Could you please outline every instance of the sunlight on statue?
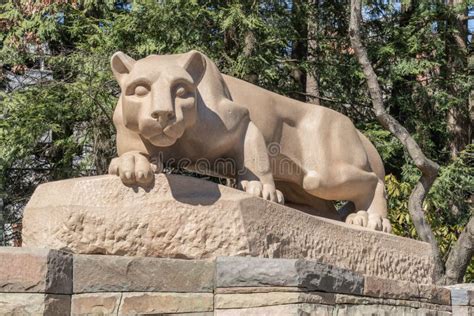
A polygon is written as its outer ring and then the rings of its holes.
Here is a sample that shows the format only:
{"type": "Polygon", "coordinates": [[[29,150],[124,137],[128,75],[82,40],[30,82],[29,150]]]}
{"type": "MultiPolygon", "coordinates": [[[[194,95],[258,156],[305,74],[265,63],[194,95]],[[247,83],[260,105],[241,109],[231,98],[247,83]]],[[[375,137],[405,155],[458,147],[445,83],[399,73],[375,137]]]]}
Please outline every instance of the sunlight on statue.
{"type": "Polygon", "coordinates": [[[184,54],[166,55],[152,55],[136,61],[122,52],[115,53],[111,60],[113,72],[122,90],[114,115],[114,123],[117,130],[117,144],[119,156],[111,161],[109,173],[119,176],[125,184],[149,185],[154,179],[154,174],[163,170],[163,165],[176,164],[184,160],[190,162],[187,168],[196,170],[196,162],[206,160],[207,171],[199,168],[198,172],[235,179],[242,190],[267,200],[283,203],[311,214],[345,221],[352,224],[386,232],[391,232],[391,226],[387,218],[387,205],[384,181],[385,172],[381,158],[369,140],[356,129],[348,117],[324,107],[305,103],[276,94],[241,80],[221,74],[214,63],[200,52],[193,51],[184,54]],[[335,200],[348,201],[339,213],[333,204],[335,200]],[[234,165],[231,169],[221,163],[222,159],[232,161],[234,165]]]}

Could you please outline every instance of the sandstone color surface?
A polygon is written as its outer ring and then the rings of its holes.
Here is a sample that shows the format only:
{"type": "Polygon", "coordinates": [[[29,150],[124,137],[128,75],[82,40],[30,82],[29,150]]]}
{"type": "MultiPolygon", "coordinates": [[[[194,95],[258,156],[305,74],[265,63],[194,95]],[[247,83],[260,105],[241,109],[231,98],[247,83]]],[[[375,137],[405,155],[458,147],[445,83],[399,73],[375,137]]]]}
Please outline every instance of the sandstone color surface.
{"type": "Polygon", "coordinates": [[[306,214],[300,211],[258,198],[241,191],[202,180],[183,176],[161,174],[156,176],[153,186],[146,189],[135,186],[124,186],[117,176],[104,176],[80,178],[48,183],[39,186],[25,209],[23,223],[23,234],[24,246],[60,249],[83,254],[104,254],[192,259],[211,259],[220,256],[243,256],[300,259],[315,259],[323,263],[377,277],[421,283],[430,283],[433,269],[430,246],[425,243],[370,230],[306,214]]]}

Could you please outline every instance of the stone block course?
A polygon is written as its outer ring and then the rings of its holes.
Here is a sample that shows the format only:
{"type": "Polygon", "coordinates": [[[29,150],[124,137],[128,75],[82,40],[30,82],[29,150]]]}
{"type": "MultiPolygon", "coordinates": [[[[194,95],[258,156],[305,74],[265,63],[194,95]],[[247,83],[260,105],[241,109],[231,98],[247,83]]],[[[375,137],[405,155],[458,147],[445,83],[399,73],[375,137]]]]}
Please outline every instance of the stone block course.
{"type": "Polygon", "coordinates": [[[417,284],[409,282],[390,280],[369,276],[365,276],[364,292],[364,296],[383,298],[426,301],[434,304],[447,305],[451,305],[451,294],[449,289],[429,284],[417,284]]]}
{"type": "Polygon", "coordinates": [[[337,293],[347,293],[359,295],[363,293],[363,287],[364,281],[363,276],[350,271],[326,265],[310,260],[280,259],[251,258],[241,257],[219,257],[216,261],[216,287],[242,287],[275,286],[294,287],[303,288],[313,291],[319,291],[337,293]]]}
{"type": "Polygon", "coordinates": [[[401,281],[389,280],[370,276],[366,276],[364,286],[364,296],[383,298],[406,299],[417,299],[419,295],[418,285],[413,283],[401,281]]]}
{"type": "Polygon", "coordinates": [[[298,304],[290,304],[236,309],[216,309],[215,315],[224,316],[281,316],[306,316],[310,315],[325,316],[343,316],[366,315],[393,315],[416,316],[452,316],[451,312],[421,308],[415,308],[406,306],[386,305],[381,304],[365,305],[341,305],[331,306],[319,304],[303,303],[298,304]]]}
{"type": "Polygon", "coordinates": [[[420,284],[418,286],[419,292],[419,296],[422,301],[427,301],[431,303],[443,305],[451,305],[451,290],[441,287],[432,285],[420,284]]]}
{"type": "Polygon", "coordinates": [[[46,294],[42,293],[0,293],[0,315],[36,315],[59,316],[70,315],[71,295],[46,294]]]}
{"type": "Polygon", "coordinates": [[[315,304],[306,304],[292,304],[284,305],[268,306],[252,308],[232,309],[215,309],[215,316],[305,316],[309,315],[326,316],[333,316],[334,307],[330,306],[315,304]]]}
{"type": "Polygon", "coordinates": [[[463,284],[450,287],[441,287],[430,284],[419,284],[368,276],[317,262],[313,260],[240,257],[219,257],[213,261],[94,255],[74,255],[43,249],[0,248],[0,258],[5,265],[0,268],[0,278],[3,282],[4,293],[0,293],[0,315],[22,314],[41,315],[119,315],[162,314],[194,316],[227,315],[363,315],[367,314],[408,315],[472,315],[473,284],[463,284]],[[60,294],[44,293],[45,289],[65,292],[60,294]],[[15,264],[8,267],[8,257],[15,264]],[[28,266],[21,270],[21,264],[28,266]],[[19,258],[27,260],[24,264],[19,258]]]}
{"type": "Polygon", "coordinates": [[[71,314],[73,315],[96,314],[109,315],[118,313],[122,295],[122,293],[88,293],[84,294],[73,294],[71,302],[71,314]]]}
{"type": "Polygon", "coordinates": [[[55,250],[36,248],[0,247],[0,292],[37,293],[64,294],[72,294],[72,264],[73,260],[72,255],[61,251],[55,250]]]}
{"type": "Polygon", "coordinates": [[[75,255],[74,264],[74,293],[115,292],[205,292],[212,293],[214,285],[214,262],[203,260],[189,260],[154,258],[97,255],[75,255]]]}
{"type": "Polygon", "coordinates": [[[416,316],[451,316],[451,313],[449,312],[434,310],[430,310],[422,308],[414,308],[405,306],[387,305],[343,305],[341,306],[337,306],[337,313],[334,315],[341,316],[366,315],[393,315],[416,316]]]}
{"type": "Polygon", "coordinates": [[[215,294],[234,294],[257,293],[280,292],[306,292],[307,290],[303,288],[295,287],[284,287],[282,286],[278,287],[267,286],[263,287],[239,287],[219,288],[215,288],[214,291],[215,294]]]}
{"type": "Polygon", "coordinates": [[[420,308],[420,302],[416,301],[396,299],[384,298],[378,298],[363,296],[357,296],[342,294],[335,294],[335,304],[340,305],[385,305],[406,306],[414,308],[420,308]]]}
{"type": "Polygon", "coordinates": [[[125,315],[159,313],[178,313],[201,312],[210,312],[214,310],[213,301],[213,294],[209,293],[165,293],[144,292],[140,293],[123,293],[120,307],[119,314],[125,315]]]}
{"type": "Polygon", "coordinates": [[[270,292],[266,293],[258,293],[236,294],[215,294],[215,309],[224,309],[247,308],[288,304],[305,303],[313,303],[329,305],[333,305],[335,302],[334,294],[318,292],[270,292]]]}
{"type": "Polygon", "coordinates": [[[191,293],[137,292],[125,292],[121,293],[95,293],[75,294],[72,299],[71,310],[72,315],[82,315],[91,313],[109,315],[109,314],[128,315],[133,315],[155,313],[163,314],[196,313],[203,313],[212,312],[214,308],[213,297],[213,293],[191,293]]]}

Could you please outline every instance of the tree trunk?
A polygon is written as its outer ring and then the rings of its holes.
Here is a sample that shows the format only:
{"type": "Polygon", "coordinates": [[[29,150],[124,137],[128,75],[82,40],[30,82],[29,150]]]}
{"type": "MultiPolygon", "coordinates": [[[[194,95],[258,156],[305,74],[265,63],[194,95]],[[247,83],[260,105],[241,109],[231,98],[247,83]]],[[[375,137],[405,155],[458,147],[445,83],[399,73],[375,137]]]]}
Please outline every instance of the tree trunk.
{"type": "Polygon", "coordinates": [[[318,43],[317,38],[319,26],[319,20],[318,16],[319,12],[319,0],[308,0],[309,7],[307,17],[307,61],[310,67],[309,68],[306,75],[306,94],[307,96],[306,101],[313,104],[320,105],[320,100],[319,79],[315,65],[317,60],[318,43]]]}
{"type": "MultiPolygon", "coordinates": [[[[251,57],[254,53],[256,46],[256,39],[254,34],[253,31],[249,30],[245,33],[243,53],[246,58],[251,58],[251,57]]],[[[246,75],[244,79],[249,82],[253,84],[256,84],[258,80],[258,76],[255,72],[251,71],[246,75]]]]}
{"type": "Polygon", "coordinates": [[[409,211],[420,239],[431,244],[435,265],[435,280],[439,280],[443,274],[443,264],[441,259],[438,245],[430,226],[425,218],[423,208],[423,202],[428,192],[437,176],[439,168],[437,164],[426,157],[419,146],[407,130],[394,118],[385,109],[381,90],[377,76],[369,60],[366,48],[362,43],[360,31],[360,25],[362,17],[361,12],[361,0],[351,0],[351,9],[349,29],[350,40],[356,56],[365,76],[375,115],[381,125],[392,133],[405,147],[417,168],[421,171],[422,174],[409,199],[409,211]]]}
{"type": "Polygon", "coordinates": [[[3,198],[0,197],[0,246],[6,246],[4,230],[5,226],[4,209],[4,205],[3,198]]]}
{"type": "Polygon", "coordinates": [[[474,216],[470,218],[470,219],[464,230],[460,235],[458,240],[450,252],[448,258],[446,262],[446,271],[445,276],[441,282],[446,285],[450,285],[458,283],[462,283],[464,275],[469,264],[474,254],[474,216]]]}
{"type": "Polygon", "coordinates": [[[290,93],[290,97],[305,102],[306,100],[305,94],[306,88],[306,72],[302,65],[307,56],[306,37],[307,39],[307,18],[302,1],[304,0],[294,0],[292,6],[292,25],[296,32],[297,38],[292,41],[291,60],[290,64],[291,70],[291,77],[293,78],[295,85],[295,93],[290,93]]]}
{"type": "MultiPolygon", "coordinates": [[[[454,28],[455,32],[449,31],[446,35],[446,74],[446,82],[452,81],[451,78],[456,69],[462,70],[454,61],[456,55],[461,55],[463,60],[461,68],[468,67],[468,61],[467,34],[468,30],[467,25],[467,5],[464,0],[449,0],[448,3],[453,9],[462,5],[465,6],[464,10],[465,14],[458,14],[454,16],[450,15],[447,16],[446,22],[449,29],[454,28]]],[[[461,106],[454,106],[450,108],[447,114],[447,124],[451,139],[449,145],[450,152],[453,159],[457,157],[459,152],[463,150],[467,144],[471,142],[471,124],[468,117],[468,112],[469,104],[467,99],[461,106]]],[[[449,87],[450,93],[455,96],[459,95],[458,89],[453,82],[449,87]]]]}

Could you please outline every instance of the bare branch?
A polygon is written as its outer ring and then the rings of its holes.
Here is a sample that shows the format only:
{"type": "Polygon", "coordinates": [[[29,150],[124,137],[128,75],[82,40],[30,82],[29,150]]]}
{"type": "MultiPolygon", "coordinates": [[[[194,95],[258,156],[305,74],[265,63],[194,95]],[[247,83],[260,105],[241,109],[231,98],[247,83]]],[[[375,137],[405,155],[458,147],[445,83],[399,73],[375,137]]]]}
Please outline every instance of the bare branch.
{"type": "Polygon", "coordinates": [[[438,245],[431,228],[425,217],[423,209],[423,202],[427,194],[438,174],[439,165],[426,157],[419,146],[407,130],[393,117],[386,111],[384,104],[381,87],[380,87],[377,76],[369,60],[367,51],[362,42],[360,32],[360,24],[362,19],[361,10],[361,0],[351,0],[351,9],[349,29],[349,34],[352,47],[365,76],[375,115],[381,125],[392,133],[405,147],[417,168],[421,171],[422,174],[419,181],[410,195],[408,208],[420,239],[431,244],[436,269],[434,277],[437,280],[441,278],[443,274],[443,265],[440,254],[438,245]]]}

